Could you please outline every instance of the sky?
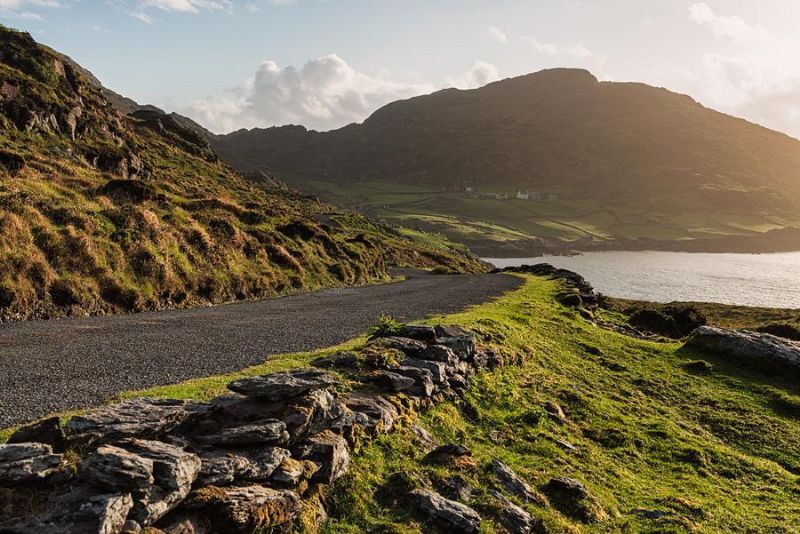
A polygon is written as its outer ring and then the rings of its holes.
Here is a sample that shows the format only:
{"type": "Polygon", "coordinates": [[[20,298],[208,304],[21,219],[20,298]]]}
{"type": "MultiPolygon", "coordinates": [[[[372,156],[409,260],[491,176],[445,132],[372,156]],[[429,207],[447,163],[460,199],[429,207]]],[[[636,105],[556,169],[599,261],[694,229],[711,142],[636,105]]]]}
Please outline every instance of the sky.
{"type": "Polygon", "coordinates": [[[93,72],[108,87],[135,100],[188,115],[215,132],[293,123],[324,131],[362,120],[385,103],[449,87],[474,88],[493,81],[553,67],[582,67],[606,81],[638,81],[688,94],[703,104],[800,138],[800,0],[413,0],[0,0],[0,23],[30,32],[36,39],[68,55],[93,72]]]}

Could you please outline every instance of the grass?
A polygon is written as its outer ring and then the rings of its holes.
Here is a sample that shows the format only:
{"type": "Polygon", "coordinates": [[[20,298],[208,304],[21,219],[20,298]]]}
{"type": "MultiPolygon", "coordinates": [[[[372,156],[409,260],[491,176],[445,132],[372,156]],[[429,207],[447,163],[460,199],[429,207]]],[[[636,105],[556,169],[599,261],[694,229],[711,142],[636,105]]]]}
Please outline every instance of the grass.
{"type": "MultiPolygon", "coordinates": [[[[585,525],[548,506],[523,505],[555,532],[792,532],[800,528],[796,505],[800,490],[797,474],[800,470],[800,390],[795,379],[743,368],[717,358],[685,352],[678,343],[661,344],[636,340],[595,327],[554,302],[555,283],[531,278],[524,288],[498,300],[439,320],[480,329],[513,354],[524,355],[525,364],[475,378],[463,405],[443,404],[420,416],[420,423],[440,441],[467,444],[479,462],[477,470],[463,472],[421,464],[425,451],[409,429],[380,439],[361,450],[345,480],[331,493],[333,521],[326,527],[329,532],[418,532],[422,528],[403,506],[388,506],[384,497],[392,473],[416,473],[434,480],[461,474],[478,490],[474,506],[488,518],[493,507],[488,492],[494,483],[483,467],[498,457],[535,485],[541,486],[554,476],[571,476],[583,481],[612,517],[609,521],[585,525]],[[567,412],[568,422],[562,426],[542,415],[546,402],[556,402],[567,412]],[[637,509],[658,510],[671,514],[660,519],[645,519],[632,512],[637,509]],[[711,365],[702,374],[695,371],[698,359],[711,365]]],[[[486,533],[500,530],[490,519],[484,526],[486,533]]]]}
{"type": "MultiPolygon", "coordinates": [[[[539,489],[552,477],[571,476],[583,482],[611,518],[590,525],[549,506],[520,503],[554,532],[794,532],[800,528],[796,504],[800,494],[800,391],[796,377],[738,365],[719,357],[685,351],[680,343],[658,343],[630,338],[597,327],[554,301],[558,283],[528,276],[523,288],[459,314],[433,317],[427,322],[463,325],[479,331],[485,342],[500,349],[506,357],[523,363],[474,377],[464,402],[439,404],[415,420],[440,442],[462,443],[473,451],[478,466],[466,470],[422,464],[426,449],[409,427],[362,445],[355,456],[349,474],[327,495],[331,521],[322,529],[327,532],[420,532],[424,529],[388,483],[397,472],[410,480],[418,475],[436,482],[459,474],[477,489],[473,505],[484,517],[483,532],[501,532],[493,517],[495,504],[489,492],[496,484],[484,467],[497,457],[539,489]],[[560,405],[568,418],[563,424],[547,417],[544,407],[548,402],[560,405]],[[659,519],[646,519],[635,510],[656,510],[668,514],[659,519]]],[[[238,373],[120,395],[207,399],[223,393],[228,382],[239,377],[307,366],[314,357],[361,346],[367,337],[361,337],[346,344],[313,353],[287,354],[238,373]]]]}

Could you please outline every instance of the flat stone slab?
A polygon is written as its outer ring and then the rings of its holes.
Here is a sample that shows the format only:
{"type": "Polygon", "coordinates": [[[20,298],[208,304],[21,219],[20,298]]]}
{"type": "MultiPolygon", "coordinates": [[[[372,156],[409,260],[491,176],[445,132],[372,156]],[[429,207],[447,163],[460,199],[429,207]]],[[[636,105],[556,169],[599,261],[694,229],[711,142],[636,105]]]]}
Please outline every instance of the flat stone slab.
{"type": "Polygon", "coordinates": [[[251,398],[273,402],[284,401],[299,397],[316,390],[328,388],[336,385],[339,381],[336,376],[326,372],[312,369],[313,370],[301,370],[278,373],[238,380],[228,385],[229,390],[251,398]]]}
{"type": "Polygon", "coordinates": [[[685,347],[716,355],[751,362],[762,362],[766,360],[800,370],[800,343],[768,334],[745,331],[730,330],[708,326],[704,326],[695,330],[687,341],[685,347]]]}

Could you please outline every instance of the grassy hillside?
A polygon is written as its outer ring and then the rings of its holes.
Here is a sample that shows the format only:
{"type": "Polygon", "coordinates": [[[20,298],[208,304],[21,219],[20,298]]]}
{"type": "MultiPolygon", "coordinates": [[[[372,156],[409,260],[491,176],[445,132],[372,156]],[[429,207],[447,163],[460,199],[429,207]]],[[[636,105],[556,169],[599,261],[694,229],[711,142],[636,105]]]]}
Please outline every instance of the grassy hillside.
{"type": "Polygon", "coordinates": [[[550,246],[653,248],[758,249],[760,245],[772,249],[800,247],[800,232],[780,233],[780,229],[800,227],[796,209],[800,203],[800,141],[745,121],[706,108],[686,96],[641,84],[599,82],[586,71],[557,69],[502,81],[469,92],[451,89],[385,106],[361,124],[321,133],[294,126],[236,132],[211,139],[223,159],[242,169],[267,171],[330,200],[342,200],[395,223],[438,229],[455,239],[493,249],[536,248],[538,237],[550,246]],[[512,195],[521,189],[540,195],[540,200],[498,200],[485,195],[512,195]],[[507,229],[506,236],[480,227],[488,224],[507,229]],[[431,215],[445,216],[446,220],[428,221],[431,215]]]}
{"type": "Polygon", "coordinates": [[[67,58],[34,42],[31,36],[0,27],[0,213],[0,319],[134,311],[262,297],[293,290],[345,284],[358,284],[386,278],[389,264],[431,266],[446,264],[463,271],[482,268],[463,248],[413,240],[352,213],[338,211],[311,198],[277,188],[258,188],[218,161],[205,140],[175,119],[153,110],[141,110],[124,117],[108,102],[102,89],[67,58]]]}
{"type": "MultiPolygon", "coordinates": [[[[418,532],[421,528],[407,508],[395,502],[403,495],[392,493],[399,472],[408,481],[420,477],[438,481],[461,476],[477,490],[472,506],[489,518],[494,505],[489,490],[498,486],[485,467],[497,457],[534,485],[540,487],[553,477],[570,476],[583,482],[610,518],[594,523],[583,522],[551,505],[520,504],[544,522],[549,532],[793,532],[800,528],[795,504],[799,495],[800,453],[800,389],[795,378],[741,367],[718,358],[686,352],[680,345],[640,341],[597,328],[554,302],[555,283],[531,278],[524,288],[494,303],[477,307],[466,313],[444,318],[449,323],[472,326],[524,361],[521,367],[478,376],[462,404],[439,405],[417,421],[441,443],[460,443],[472,450],[477,465],[461,469],[426,465],[422,460],[427,449],[410,429],[375,442],[362,450],[346,480],[331,494],[336,503],[327,532],[418,532]],[[562,423],[547,415],[546,405],[556,403],[564,410],[567,419],[562,423]],[[713,366],[708,373],[696,374],[690,364],[702,358],[713,366]],[[647,511],[664,512],[662,518],[647,518],[647,511]]],[[[497,524],[485,527],[485,532],[503,532],[497,524]]]]}
{"type": "MultiPolygon", "coordinates": [[[[680,344],[641,341],[598,328],[553,300],[560,289],[556,282],[528,276],[524,288],[458,315],[432,318],[431,322],[464,325],[479,331],[486,342],[499,348],[509,361],[521,363],[474,377],[463,403],[443,403],[407,422],[399,432],[362,446],[347,475],[325,497],[330,517],[324,532],[421,532],[422,526],[403,503],[400,480],[430,479],[433,483],[460,476],[476,489],[471,505],[484,516],[484,532],[503,532],[493,518],[494,502],[489,490],[499,488],[486,466],[497,457],[536,488],[554,477],[567,476],[580,480],[595,498],[596,523],[581,520],[545,500],[543,504],[518,503],[543,522],[549,532],[716,532],[788,533],[800,529],[796,505],[800,492],[800,388],[795,377],[740,366],[720,358],[688,352],[680,344]],[[423,426],[439,443],[460,443],[472,450],[475,462],[455,467],[432,466],[421,461],[429,449],[410,425],[423,426]],[[563,421],[550,415],[557,404],[564,411],[563,421]],[[696,365],[701,358],[711,366],[696,365]]],[[[126,395],[207,399],[225,393],[225,385],[233,378],[307,366],[317,354],[290,354],[229,377],[213,377],[126,395]]],[[[321,354],[362,346],[363,338],[321,354]]]]}

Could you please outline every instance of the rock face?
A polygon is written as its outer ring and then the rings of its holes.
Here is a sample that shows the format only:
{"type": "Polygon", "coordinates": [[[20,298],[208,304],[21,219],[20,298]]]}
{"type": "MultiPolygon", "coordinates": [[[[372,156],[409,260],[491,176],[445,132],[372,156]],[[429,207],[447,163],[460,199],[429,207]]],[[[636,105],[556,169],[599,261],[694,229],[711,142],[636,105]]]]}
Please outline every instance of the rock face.
{"type": "Polygon", "coordinates": [[[436,492],[424,489],[417,489],[410,494],[419,512],[434,524],[443,529],[449,529],[455,532],[461,532],[467,534],[478,533],[480,529],[481,517],[475,510],[458,502],[446,499],[436,492]]]}
{"type": "MultiPolygon", "coordinates": [[[[402,330],[404,335],[371,342],[362,354],[350,354],[340,360],[348,365],[336,368],[337,357],[322,363],[346,375],[356,389],[340,395],[335,389],[341,379],[330,371],[305,369],[243,379],[229,384],[232,393],[206,403],[140,398],[106,406],[72,418],[63,429],[57,419],[50,419],[20,430],[14,436],[15,444],[0,445],[0,488],[35,482],[43,487],[45,511],[34,515],[25,510],[7,524],[0,525],[0,531],[119,534],[126,523],[134,532],[151,528],[168,534],[286,531],[303,516],[325,518],[325,511],[303,501],[316,500],[320,486],[330,485],[347,473],[351,460],[350,451],[363,439],[390,432],[399,421],[447,396],[452,397],[480,367],[476,343],[471,333],[452,327],[407,327],[402,330]],[[53,446],[79,452],[76,469],[66,469],[64,456],[53,452],[53,446]],[[405,359],[381,358],[383,350],[405,359]],[[384,392],[376,392],[376,376],[384,392]]],[[[420,490],[413,500],[432,525],[459,532],[478,532],[481,519],[473,509],[428,490],[420,490]]],[[[468,449],[459,445],[445,445],[433,451],[429,460],[467,469],[477,466],[468,449]]],[[[470,498],[474,490],[465,479],[457,477],[442,486],[458,498],[470,498]]]]}
{"type": "Polygon", "coordinates": [[[750,363],[782,366],[800,370],[800,343],[768,334],[743,331],[728,330],[716,327],[704,326],[695,330],[686,342],[686,347],[700,351],[750,363]]]}

